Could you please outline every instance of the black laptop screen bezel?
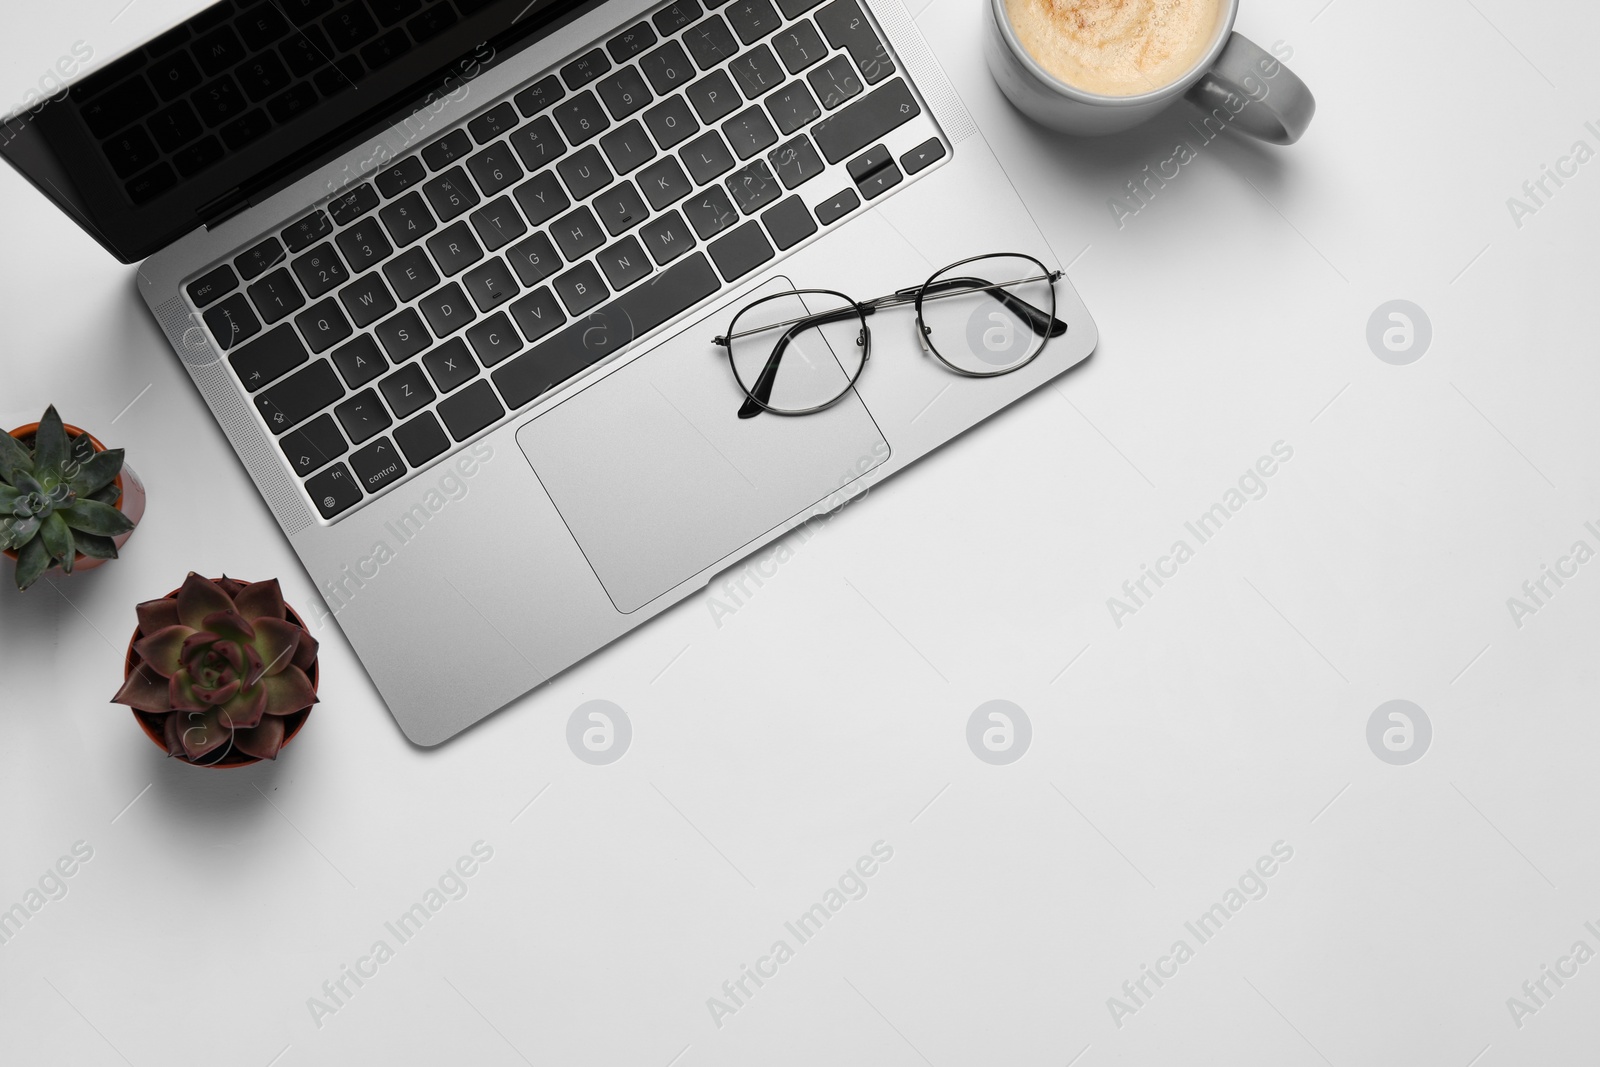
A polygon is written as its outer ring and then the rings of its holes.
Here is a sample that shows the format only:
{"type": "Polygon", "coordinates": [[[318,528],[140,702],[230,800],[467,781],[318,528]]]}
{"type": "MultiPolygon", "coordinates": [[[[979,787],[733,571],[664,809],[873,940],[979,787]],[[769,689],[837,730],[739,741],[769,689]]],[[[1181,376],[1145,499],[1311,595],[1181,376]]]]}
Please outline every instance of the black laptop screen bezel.
{"type": "MultiPolygon", "coordinates": [[[[266,6],[284,15],[301,7],[317,8],[317,0],[286,4],[280,0],[221,0],[174,28],[101,65],[42,102],[31,102],[0,122],[0,155],[100,244],[125,264],[142,261],[199,227],[216,224],[298,180],[441,98],[460,99],[479,75],[606,0],[423,0],[426,8],[472,9],[446,30],[310,108],[236,149],[224,147],[222,156],[140,203],[129,194],[129,176],[115,171],[108,145],[128,134],[157,152],[156,163],[131,175],[135,182],[163,166],[176,178],[175,157],[151,135],[158,115],[228,77],[241,85],[240,71],[270,50],[276,54],[308,23],[290,22],[291,32],[216,74],[202,73],[202,81],[100,138],[90,128],[85,109],[149,80],[158,63],[187,51],[191,60],[206,37],[266,6]]],[[[371,15],[367,0],[336,0],[317,20],[358,7],[371,15]]],[[[203,131],[219,147],[226,122],[203,131]]],[[[329,65],[347,55],[359,56],[365,42],[352,53],[330,50],[329,65]]],[[[266,109],[252,99],[239,115],[266,109]]],[[[316,71],[293,83],[313,85],[316,71]]],[[[353,170],[335,180],[339,185],[358,173],[353,170]]]]}

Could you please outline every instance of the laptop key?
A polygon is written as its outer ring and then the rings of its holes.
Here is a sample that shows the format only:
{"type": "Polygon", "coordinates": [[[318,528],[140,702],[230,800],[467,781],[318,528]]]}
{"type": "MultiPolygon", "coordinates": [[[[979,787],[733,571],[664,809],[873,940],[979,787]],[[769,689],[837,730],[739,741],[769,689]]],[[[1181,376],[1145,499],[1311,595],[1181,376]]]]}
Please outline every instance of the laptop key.
{"type": "Polygon", "coordinates": [[[394,422],[373,389],[367,389],[341,404],[335,409],[335,413],[351,442],[359,445],[387,429],[394,422]]]}
{"type": "Polygon", "coordinates": [[[685,32],[683,40],[701,70],[708,70],[736,54],[739,49],[738,43],[721,16],[712,15],[685,32]]]}
{"type": "Polygon", "coordinates": [[[504,102],[469,122],[468,127],[474,140],[479,144],[485,144],[515,128],[519,121],[514,106],[509,102],[504,102]]]}
{"type": "Polygon", "coordinates": [[[440,277],[423,249],[419,247],[412,249],[384,266],[383,270],[400,302],[409,302],[439,284],[440,277]]]}
{"type": "Polygon", "coordinates": [[[393,311],[397,304],[379,274],[373,272],[345,288],[338,294],[356,328],[364,328],[393,311]]]}
{"type": "Polygon", "coordinates": [[[362,493],[354,478],[342,462],[306,481],[306,489],[324,519],[331,519],[361,501],[362,493]]]}
{"type": "Polygon", "coordinates": [[[431,339],[417,311],[408,307],[381,324],[374,330],[393,364],[399,365],[431,344],[431,339]]]}
{"type": "Polygon", "coordinates": [[[354,453],[348,461],[367,493],[377,492],[406,473],[406,466],[395,446],[386,438],[380,439],[354,453]]]}
{"type": "Polygon", "coordinates": [[[320,359],[254,396],[254,403],[272,433],[279,436],[340,399],[345,391],[328,360],[320,359]]]}
{"type": "Polygon", "coordinates": [[[781,134],[787,135],[795,132],[820,116],[821,112],[803,80],[796,80],[769,95],[764,103],[781,134]]]}
{"type": "Polygon", "coordinates": [[[720,184],[701,191],[682,204],[683,214],[701,239],[706,239],[738,222],[740,217],[720,184]]]}
{"type": "Polygon", "coordinates": [[[728,177],[725,183],[742,213],[751,216],[760,208],[778,198],[782,191],[778,181],[774,178],[765,161],[758,159],[728,177]]]}
{"type": "Polygon", "coordinates": [[[712,123],[738,109],[743,101],[726,71],[718,70],[694,83],[687,89],[685,94],[703,123],[712,123]]]}
{"type": "Polygon", "coordinates": [[[280,268],[251,285],[248,290],[251,299],[264,322],[270,325],[305,305],[305,300],[287,269],[280,268]]]}
{"type": "Polygon", "coordinates": [[[662,149],[669,150],[698,131],[699,125],[690,110],[686,98],[680,95],[675,95],[643,114],[643,121],[662,149]]]}
{"type": "MultiPolygon", "coordinates": [[[[513,409],[524,406],[557,385],[685,311],[718,290],[721,284],[703,254],[696,253],[640,284],[496,369],[491,375],[502,396],[513,409]]],[[[486,382],[471,387],[453,400],[486,386],[486,382]]]]}
{"type": "Polygon", "coordinates": [[[299,252],[331,232],[332,226],[327,214],[319,210],[304,217],[283,230],[281,236],[291,252],[299,252]]]}
{"type": "Polygon", "coordinates": [[[820,150],[830,163],[836,163],[853,155],[919,114],[921,110],[902,79],[897,78],[873,90],[861,99],[816,123],[810,132],[820,150]]]}
{"type": "Polygon", "coordinates": [[[330,357],[349,388],[359,388],[369,383],[386,369],[386,363],[371,335],[362,334],[346,344],[334,350],[330,357]]]}
{"type": "Polygon", "coordinates": [[[752,220],[712,242],[708,247],[708,251],[726,281],[732,282],[773,258],[775,253],[759,223],[752,220]]]}
{"type": "Polygon", "coordinates": [[[404,248],[436,229],[437,225],[418,192],[413,191],[392,202],[382,209],[380,216],[396,246],[404,248]]]}
{"type": "Polygon", "coordinates": [[[778,0],[778,5],[786,17],[790,19],[795,19],[817,5],[822,0],[778,0]]]}
{"type": "Polygon", "coordinates": [[[535,176],[517,188],[514,195],[531,225],[541,225],[570,206],[571,202],[553,173],[547,172],[535,176]]]}
{"type": "Polygon", "coordinates": [[[632,66],[627,66],[599,82],[596,87],[598,94],[613,118],[619,121],[630,116],[652,102],[653,96],[638,69],[632,66]]]}
{"type": "Polygon", "coordinates": [[[190,283],[186,288],[188,295],[197,307],[205,307],[236,289],[240,283],[231,266],[223,264],[190,283]]]}
{"type": "Polygon", "coordinates": [[[404,419],[431,403],[437,396],[419,364],[410,363],[384,379],[379,386],[388,405],[398,418],[404,419]]]}
{"type": "Polygon", "coordinates": [[[847,188],[816,207],[816,217],[825,225],[833,223],[859,206],[860,200],[855,191],[847,188]]]}
{"type": "Polygon", "coordinates": [[[500,312],[468,329],[466,336],[482,365],[486,367],[492,367],[524,348],[522,340],[504,312],[500,312]]]}
{"type": "Polygon", "coordinates": [[[600,49],[594,49],[561,68],[561,75],[568,89],[575,90],[606,73],[610,68],[611,64],[600,49]]]}
{"type": "Polygon", "coordinates": [[[552,74],[520,92],[513,98],[522,116],[531,118],[540,111],[554,103],[564,95],[564,91],[557,76],[552,74]]]}
{"type": "Polygon", "coordinates": [[[292,328],[286,324],[268,332],[252,343],[236,350],[229,357],[230,366],[248,391],[254,393],[311,359],[306,347],[292,328]]]}
{"type": "Polygon", "coordinates": [[[693,248],[695,240],[686,223],[677,211],[672,211],[647,223],[640,231],[640,236],[657,264],[664,266],[693,248]]]}
{"type": "Polygon", "coordinates": [[[609,294],[593,263],[584,262],[556,278],[553,283],[553,287],[570,314],[577,315],[593,307],[605,299],[609,294]]]}
{"type": "Polygon", "coordinates": [[[770,0],[737,0],[723,9],[723,13],[742,41],[748,45],[776,31],[783,21],[770,0]]]}
{"type": "Polygon", "coordinates": [[[856,0],[834,0],[816,12],[815,19],[820,29],[834,47],[847,50],[868,85],[873,85],[895,72],[895,68],[884,47],[856,0]]]}
{"type": "Polygon", "coordinates": [[[596,258],[613,290],[619,291],[647,277],[652,269],[649,259],[636,238],[630,235],[601,251],[596,258]]]}
{"type": "Polygon", "coordinates": [[[641,22],[609,39],[606,48],[613,60],[618,63],[624,62],[656,42],[656,36],[647,23],[641,22]]]}
{"type": "Polygon", "coordinates": [[[522,242],[511,249],[507,257],[521,282],[525,286],[532,286],[553,274],[560,268],[563,262],[547,234],[539,233],[522,242]]]}
{"type": "Polygon", "coordinates": [[[441,394],[451,392],[465,384],[478,374],[479,368],[467,348],[465,341],[458,337],[448,341],[423,357],[422,362],[441,394]]]}
{"type": "Polygon", "coordinates": [[[839,55],[834,57],[807,75],[807,79],[824,107],[829,110],[836,108],[863,91],[863,86],[847,56],[839,55]]]}
{"type": "Polygon", "coordinates": [[[702,10],[696,0],[679,0],[655,14],[652,19],[657,30],[664,36],[669,36],[700,17],[702,10]]]}
{"type": "Polygon", "coordinates": [[[687,144],[680,152],[680,156],[688,171],[697,184],[706,184],[732,168],[734,159],[720,136],[714,131],[709,131],[687,144]]]}
{"type": "Polygon", "coordinates": [[[696,72],[682,46],[677,41],[669,41],[642,58],[639,65],[658,94],[666,94],[689,83],[694,77],[696,72]]]}
{"type": "Polygon", "coordinates": [[[797,74],[825,58],[829,50],[812,23],[807,20],[787,28],[773,40],[772,44],[784,66],[792,74],[797,74]]]}
{"type": "Polygon", "coordinates": [[[375,180],[378,190],[387,198],[393,198],[424,179],[427,175],[422,162],[418,157],[409,157],[379,174],[375,180]]]}
{"type": "Polygon", "coordinates": [[[580,150],[558,163],[556,169],[569,190],[574,201],[583,201],[612,182],[613,176],[597,148],[591,145],[580,150]]]}
{"type": "Polygon", "coordinates": [[[461,220],[428,239],[427,246],[444,277],[452,277],[483,258],[484,253],[474,238],[468,220],[461,220]]]}
{"type": "Polygon", "coordinates": [[[481,203],[481,199],[460,167],[455,167],[425,184],[424,192],[441,222],[448,222],[481,203]]]}
{"type": "Polygon", "coordinates": [[[915,174],[945,156],[946,150],[940,138],[935,136],[903,154],[900,158],[900,164],[907,175],[915,174]]]}
{"type": "Polygon", "coordinates": [[[777,248],[781,250],[788,249],[816,232],[818,227],[801,198],[791,195],[763,213],[761,218],[777,248]]]}
{"type": "Polygon", "coordinates": [[[685,174],[677,159],[671,156],[667,156],[639,173],[637,180],[645,196],[656,210],[661,210],[682,200],[692,192],[694,187],[685,174]]]}
{"type": "Polygon", "coordinates": [[[435,416],[430,412],[425,412],[408,422],[396,428],[392,436],[396,444],[413,467],[421,466],[445,452],[449,447],[450,442],[435,416]]]}
{"type": "Polygon", "coordinates": [[[327,210],[337,225],[345,226],[378,206],[379,198],[371,184],[365,183],[328,204],[327,210]]]}
{"type": "Polygon", "coordinates": [[[435,338],[444,338],[454,331],[465,327],[476,317],[471,305],[457,283],[451,283],[420,300],[419,306],[435,338]]]}
{"type": "Polygon", "coordinates": [[[509,145],[501,141],[485,149],[468,160],[467,167],[478,186],[485,196],[494,196],[520,179],[524,173],[509,145]]]}
{"type": "Polygon", "coordinates": [[[561,156],[566,147],[549,116],[542,116],[512,134],[509,141],[528,170],[535,171],[561,156]]]}
{"type": "Polygon", "coordinates": [[[297,475],[305,477],[346,453],[349,449],[332,416],[325,413],[303,427],[290,432],[280,439],[280,447],[297,475]]]}
{"type": "Polygon", "coordinates": [[[567,140],[572,146],[577,146],[598,135],[610,126],[610,120],[592,91],[586,91],[556,106],[553,113],[567,140]]]}
{"type": "Polygon", "coordinates": [[[450,132],[422,149],[421,156],[429,168],[435,171],[443,170],[472,151],[473,145],[467,131],[458,129],[450,132]]]}
{"type": "Polygon", "coordinates": [[[313,299],[319,297],[349,280],[349,275],[331,244],[325,242],[294,260],[292,266],[307,294],[313,299]]]}
{"type": "Polygon", "coordinates": [[[746,159],[776,143],[778,136],[761,108],[754,105],[722,124],[721,128],[728,141],[741,160],[746,159]]]}
{"type": "Polygon", "coordinates": [[[472,214],[470,220],[486,250],[492,253],[527,232],[528,227],[508,197],[500,196],[472,214]]]}
{"type": "Polygon", "coordinates": [[[519,300],[509,308],[518,326],[529,342],[536,342],[566,321],[566,315],[557,302],[549,287],[542,287],[533,293],[519,300]]]}
{"type": "Polygon", "coordinates": [[[793,189],[822,172],[825,165],[805,134],[800,134],[769,152],[767,158],[771,163],[774,171],[787,189],[793,189]]]}
{"type": "Polygon", "coordinates": [[[296,322],[312,353],[321,353],[352,334],[352,327],[334,298],[330,297],[312,306],[296,317],[296,322]]]}
{"type": "Polygon", "coordinates": [[[567,260],[572,262],[598,247],[604,242],[603,231],[588,207],[581,207],[551,225],[551,232],[567,260]]]}
{"type": "Polygon", "coordinates": [[[741,54],[729,66],[746,98],[753,100],[778,87],[783,81],[786,74],[769,47],[761,44],[741,54]]]}
{"type": "Polygon", "coordinates": [[[496,257],[470,271],[461,280],[461,284],[471,297],[480,312],[487,312],[515,296],[519,292],[519,288],[510,271],[500,257],[496,257]]]}
{"type": "Polygon", "coordinates": [[[393,248],[379,225],[376,216],[369,216],[339,234],[336,241],[345,256],[353,273],[359,274],[389,257],[393,253],[393,248]]]}
{"type": "Polygon", "coordinates": [[[270,237],[235,258],[234,263],[244,281],[250,281],[282,260],[286,254],[282,245],[276,238],[270,237]]]}
{"type": "Polygon", "coordinates": [[[656,156],[656,150],[638,121],[631,121],[603,136],[600,143],[608,159],[618,175],[628,174],[656,156]]]}
{"type": "Polygon", "coordinates": [[[624,181],[595,197],[592,203],[593,209],[610,234],[614,236],[644,221],[649,212],[643,200],[632,182],[624,181]]]}
{"type": "Polygon", "coordinates": [[[480,381],[440,402],[437,410],[456,441],[463,441],[499,420],[506,413],[488,381],[480,381]]]}

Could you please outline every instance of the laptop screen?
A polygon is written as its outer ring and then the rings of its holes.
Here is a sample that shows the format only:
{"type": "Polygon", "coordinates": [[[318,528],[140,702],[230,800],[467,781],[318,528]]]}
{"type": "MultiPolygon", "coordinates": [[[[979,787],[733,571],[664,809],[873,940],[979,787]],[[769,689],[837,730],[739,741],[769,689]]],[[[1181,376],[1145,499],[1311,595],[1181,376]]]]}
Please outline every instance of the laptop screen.
{"type": "Polygon", "coordinates": [[[122,262],[140,261],[198,226],[219,221],[291,182],[433,99],[468,92],[475,76],[597,0],[222,0],[45,101],[0,120],[0,154],[122,262]]]}

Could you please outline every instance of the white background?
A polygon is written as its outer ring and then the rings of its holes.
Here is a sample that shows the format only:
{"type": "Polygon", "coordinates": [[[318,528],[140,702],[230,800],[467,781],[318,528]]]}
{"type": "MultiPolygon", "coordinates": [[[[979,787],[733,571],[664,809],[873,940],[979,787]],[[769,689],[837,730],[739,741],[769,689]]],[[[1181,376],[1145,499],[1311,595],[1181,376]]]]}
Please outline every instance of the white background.
{"type": "MultiPolygon", "coordinates": [[[[1594,697],[1600,561],[1589,563],[1519,629],[1506,601],[1598,524],[1595,326],[1600,160],[1592,161],[1518,228],[1506,200],[1600,125],[1594,6],[1505,0],[1247,0],[1238,29],[1265,45],[1283,41],[1320,104],[1308,137],[1287,150],[1221,138],[1119,229],[1107,200],[1194,133],[1182,108],[1129,135],[1093,142],[1059,140],[1020,120],[989,81],[978,52],[979,0],[931,0],[917,18],[1097,319],[1103,340],[1091,362],[841,512],[719,624],[697,597],[443,747],[424,752],[403,740],[344,642],[324,628],[322,705],[277,764],[219,773],[167,762],[111,697],[138,601],[167,593],[188,570],[281,580],[302,611],[316,595],[136,294],[133,278],[8,170],[0,170],[0,422],[31,422],[48,402],[128,455],[150,489],[150,512],[117,564],[19,594],[0,582],[0,908],[10,907],[78,840],[94,855],[0,952],[0,1060],[8,1064],[906,1064],[1541,1064],[1577,1062],[1600,1031],[1600,961],[1589,962],[1518,1028],[1506,1002],[1600,922],[1594,697]],[[1119,629],[1105,602],[1156,558],[1278,440],[1294,454],[1222,532],[1119,629]],[[719,1029],[706,1006],[799,915],[880,839],[895,850],[867,886],[719,1029]],[[319,1028],[307,1004],[403,912],[480,839],[494,857],[319,1028]],[[1032,748],[1009,767],[980,763],[964,740],[967,717],[988,699],[1013,700],[1032,719],[1032,748]],[[583,764],[565,743],[567,717],[589,699],[613,700],[632,719],[632,749],[609,767],[583,764]],[[1432,347],[1409,367],[1380,362],[1364,338],[1369,315],[1392,298],[1416,302],[1432,321],[1432,347]],[[1425,708],[1435,737],[1419,763],[1391,767],[1367,748],[1368,716],[1396,697],[1425,708]],[[1209,944],[1184,930],[1279,840],[1294,854],[1209,944]],[[1106,1002],[1181,937],[1196,954],[1119,1028],[1106,1002]]],[[[9,101],[80,39],[104,58],[184,13],[154,0],[99,0],[11,11],[0,54],[9,101]]]]}

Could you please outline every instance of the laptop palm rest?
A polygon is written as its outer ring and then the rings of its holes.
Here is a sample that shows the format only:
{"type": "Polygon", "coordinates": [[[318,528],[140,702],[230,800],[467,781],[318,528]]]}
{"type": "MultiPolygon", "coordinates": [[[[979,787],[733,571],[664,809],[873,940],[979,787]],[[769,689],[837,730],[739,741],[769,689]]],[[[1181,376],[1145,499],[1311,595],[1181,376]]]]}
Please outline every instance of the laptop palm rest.
{"type": "MultiPolygon", "coordinates": [[[[710,342],[732,316],[726,308],[699,322],[520,428],[515,438],[618,611],[629,614],[812,507],[887,458],[890,449],[855,392],[830,409],[805,417],[737,417],[745,396],[733,378],[724,350],[710,342]]],[[[746,299],[792,288],[787,278],[773,278],[746,299]]]]}

